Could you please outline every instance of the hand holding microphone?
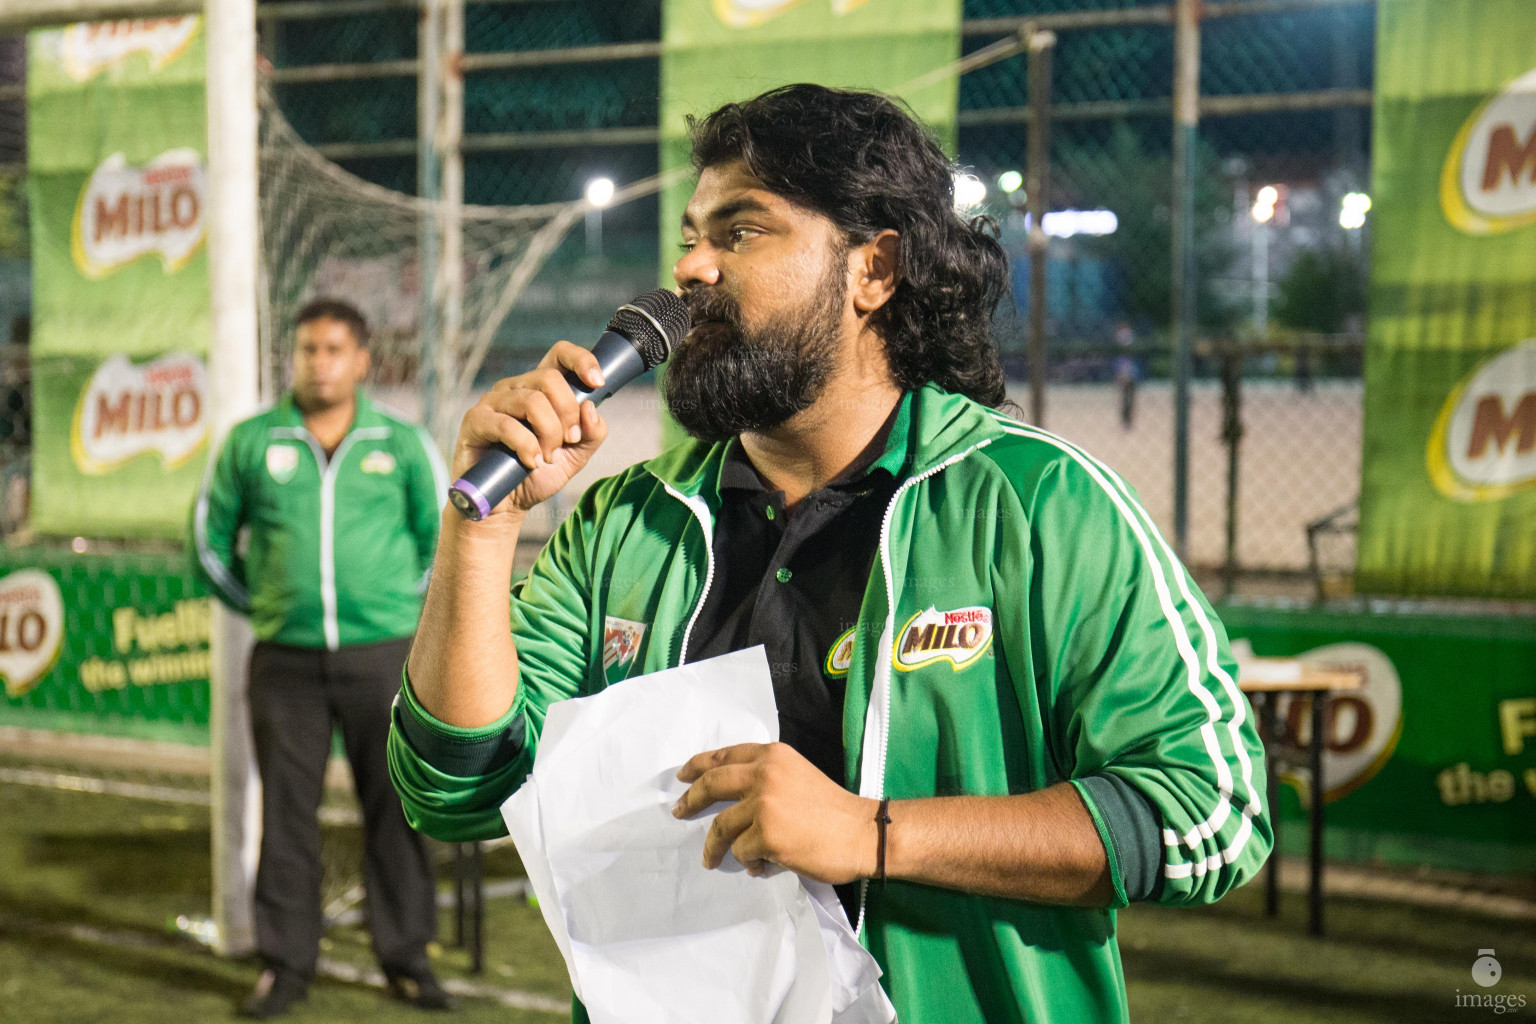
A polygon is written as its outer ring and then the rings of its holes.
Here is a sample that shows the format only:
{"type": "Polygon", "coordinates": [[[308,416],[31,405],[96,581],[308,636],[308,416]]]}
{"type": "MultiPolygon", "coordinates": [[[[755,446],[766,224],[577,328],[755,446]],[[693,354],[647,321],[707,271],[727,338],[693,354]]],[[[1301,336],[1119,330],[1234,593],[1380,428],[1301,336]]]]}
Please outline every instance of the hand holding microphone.
{"type": "Polygon", "coordinates": [[[683,301],[670,291],[658,288],[620,307],[590,352],[565,340],[554,345],[533,371],[499,381],[464,417],[454,454],[449,499],[464,517],[478,521],[495,512],[524,512],[554,494],[580,470],[607,437],[607,426],[594,408],[624,384],[664,361],[689,330],[689,315],[683,301]]]}

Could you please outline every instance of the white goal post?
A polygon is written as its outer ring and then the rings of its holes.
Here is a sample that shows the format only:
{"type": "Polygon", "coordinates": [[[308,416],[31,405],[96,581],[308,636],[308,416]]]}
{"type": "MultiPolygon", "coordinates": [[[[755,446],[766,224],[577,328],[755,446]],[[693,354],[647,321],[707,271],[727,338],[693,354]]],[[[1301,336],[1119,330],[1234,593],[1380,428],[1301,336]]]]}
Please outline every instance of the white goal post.
{"type": "MultiPolygon", "coordinates": [[[[256,412],[260,402],[258,298],[259,277],[258,132],[255,0],[207,0],[205,15],[207,62],[208,265],[213,332],[209,342],[208,375],[211,453],[234,424],[256,412]]],[[[255,944],[252,898],[260,828],[260,802],[245,690],[252,637],[248,621],[214,602],[210,645],[211,810],[213,914],[219,951],[233,956],[251,951],[255,944]]]]}

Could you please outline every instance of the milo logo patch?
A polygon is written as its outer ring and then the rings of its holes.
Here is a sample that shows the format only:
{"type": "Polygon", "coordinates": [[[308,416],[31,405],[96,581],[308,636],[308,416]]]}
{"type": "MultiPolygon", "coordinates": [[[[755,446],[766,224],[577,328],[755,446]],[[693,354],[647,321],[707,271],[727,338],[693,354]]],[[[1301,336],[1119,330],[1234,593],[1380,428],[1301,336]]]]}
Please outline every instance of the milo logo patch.
{"type": "Polygon", "coordinates": [[[853,652],[855,627],[851,627],[837,638],[829,649],[823,666],[825,675],[834,678],[845,676],[850,669],[853,652]]]}
{"type": "Polygon", "coordinates": [[[894,643],[893,664],[898,670],[907,671],[944,659],[949,660],[955,670],[968,666],[986,652],[992,641],[993,621],[991,609],[983,606],[974,606],[942,611],[931,606],[926,610],[913,615],[897,633],[894,643]]]}

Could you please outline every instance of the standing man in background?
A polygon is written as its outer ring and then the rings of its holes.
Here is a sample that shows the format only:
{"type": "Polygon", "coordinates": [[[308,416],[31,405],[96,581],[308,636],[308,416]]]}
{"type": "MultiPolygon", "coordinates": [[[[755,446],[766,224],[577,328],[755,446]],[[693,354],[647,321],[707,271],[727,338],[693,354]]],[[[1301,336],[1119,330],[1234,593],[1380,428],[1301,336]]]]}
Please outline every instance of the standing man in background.
{"type": "Polygon", "coordinates": [[[263,829],[255,894],[257,939],[264,972],[241,1008],[246,1017],[274,1018],[305,997],[315,971],[322,929],[320,805],[334,726],[339,725],[364,816],[367,911],[374,951],[394,995],[427,1009],[447,1009],[451,1003],[429,968],[426,947],[436,933],[435,882],[423,839],[409,827],[388,777],[386,751],[391,706],[416,625],[435,546],[447,480],[441,457],[424,430],[377,408],[358,389],[370,366],[368,325],[355,306],[322,298],[306,305],[297,316],[292,389],[274,408],[237,424],[210,463],[193,509],[191,528],[198,571],[222,602],[251,618],[257,642],[251,658],[249,696],[255,748],[263,791],[263,829]]]}
{"type": "Polygon", "coordinates": [[[1115,331],[1115,344],[1121,350],[1114,360],[1115,381],[1120,397],[1120,419],[1123,429],[1130,430],[1133,425],[1136,386],[1140,375],[1140,369],[1134,355],[1135,333],[1129,322],[1121,321],[1115,331]]]}

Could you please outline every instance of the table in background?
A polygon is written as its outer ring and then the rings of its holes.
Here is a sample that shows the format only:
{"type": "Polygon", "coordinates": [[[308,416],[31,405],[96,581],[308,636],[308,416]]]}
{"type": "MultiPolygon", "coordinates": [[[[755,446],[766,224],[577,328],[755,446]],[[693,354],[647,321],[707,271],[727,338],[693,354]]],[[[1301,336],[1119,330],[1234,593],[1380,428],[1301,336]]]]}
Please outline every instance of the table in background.
{"type": "Polygon", "coordinates": [[[1240,661],[1239,687],[1251,700],[1261,696],[1259,714],[1265,746],[1266,792],[1274,839],[1266,874],[1266,916],[1278,915],[1278,879],[1280,843],[1278,808],[1278,777],[1274,752],[1284,740],[1297,747],[1295,737],[1279,735],[1275,705],[1280,693],[1307,695],[1310,701],[1311,732],[1308,746],[1310,783],[1309,814],[1309,933],[1320,937],[1324,930],[1322,878],[1323,862],[1324,791],[1322,765],[1326,698],[1329,693],[1358,690],[1364,686],[1364,671],[1352,668],[1324,668],[1287,658],[1254,658],[1240,661]]]}

